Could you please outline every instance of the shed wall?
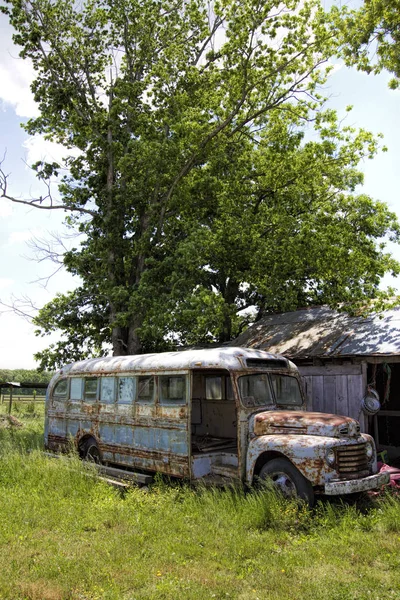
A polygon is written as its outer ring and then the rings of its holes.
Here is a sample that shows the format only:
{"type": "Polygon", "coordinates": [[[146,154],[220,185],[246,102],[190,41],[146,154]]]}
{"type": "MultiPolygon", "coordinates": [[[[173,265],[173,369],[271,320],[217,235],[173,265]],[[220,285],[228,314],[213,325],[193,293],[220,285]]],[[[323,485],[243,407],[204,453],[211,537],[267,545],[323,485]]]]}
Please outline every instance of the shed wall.
{"type": "Polygon", "coordinates": [[[303,379],[306,393],[308,410],[331,413],[352,417],[360,421],[361,431],[366,431],[367,425],[364,415],[361,409],[361,402],[365,394],[366,386],[366,364],[353,364],[310,366],[298,366],[303,379]]]}

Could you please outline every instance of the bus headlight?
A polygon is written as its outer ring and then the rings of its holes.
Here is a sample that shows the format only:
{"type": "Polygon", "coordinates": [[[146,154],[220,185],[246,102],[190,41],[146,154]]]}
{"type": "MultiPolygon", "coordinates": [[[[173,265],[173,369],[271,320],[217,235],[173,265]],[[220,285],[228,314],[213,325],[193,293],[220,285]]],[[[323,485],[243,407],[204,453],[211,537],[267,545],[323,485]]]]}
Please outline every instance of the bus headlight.
{"type": "Polygon", "coordinates": [[[366,454],[368,461],[371,461],[374,456],[374,448],[371,442],[367,442],[365,448],[366,454]]]}
{"type": "Polygon", "coordinates": [[[328,465],[332,467],[335,463],[336,457],[335,452],[333,448],[330,448],[326,453],[325,458],[328,465]]]}

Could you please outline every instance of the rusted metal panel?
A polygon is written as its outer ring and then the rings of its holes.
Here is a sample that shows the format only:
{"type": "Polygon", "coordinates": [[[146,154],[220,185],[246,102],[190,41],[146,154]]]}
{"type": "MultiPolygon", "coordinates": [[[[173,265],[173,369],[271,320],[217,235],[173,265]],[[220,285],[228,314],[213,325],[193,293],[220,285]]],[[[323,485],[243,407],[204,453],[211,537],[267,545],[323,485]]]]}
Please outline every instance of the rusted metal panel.
{"type": "MultiPolygon", "coordinates": [[[[290,460],[306,478],[315,486],[323,486],[331,480],[347,480],[347,474],[340,474],[336,468],[327,464],[326,459],[326,454],[329,449],[343,447],[358,446],[362,443],[373,442],[371,437],[365,434],[354,439],[352,443],[347,439],[334,438],[330,436],[314,435],[297,435],[293,434],[281,435],[268,435],[256,437],[250,440],[247,456],[247,465],[246,480],[250,485],[254,478],[254,471],[257,460],[263,453],[276,452],[290,460]]],[[[376,460],[369,462],[369,471],[368,475],[376,472],[376,460]]],[[[363,471],[358,473],[357,478],[361,479],[367,474],[363,471]]]]}
{"type": "Polygon", "coordinates": [[[200,479],[211,474],[232,477],[239,477],[238,468],[238,457],[236,453],[222,452],[210,452],[199,455],[194,455],[192,458],[192,473],[194,479],[200,479]]]}
{"type": "Polygon", "coordinates": [[[324,488],[324,493],[327,495],[341,495],[362,492],[380,488],[388,483],[390,478],[389,473],[381,472],[363,478],[358,480],[338,481],[333,481],[325,483],[324,488]]]}
{"type": "MultiPolygon", "coordinates": [[[[140,372],[144,374],[149,373],[167,371],[172,373],[175,369],[179,371],[186,369],[196,368],[209,369],[213,368],[222,369],[242,369],[246,366],[245,361],[249,359],[282,360],[282,358],[268,352],[244,348],[228,347],[204,350],[193,350],[178,352],[167,352],[156,354],[150,354],[114,357],[106,357],[81,361],[63,367],[57,375],[57,379],[63,375],[94,374],[92,375],[130,373],[140,372]]],[[[49,385],[54,386],[54,379],[49,385]]]]}
{"type": "Polygon", "coordinates": [[[355,421],[349,417],[317,412],[287,411],[276,411],[262,412],[252,417],[250,427],[256,436],[281,433],[306,433],[309,435],[335,437],[341,436],[341,428],[346,425],[346,437],[358,437],[359,432],[355,421]]]}

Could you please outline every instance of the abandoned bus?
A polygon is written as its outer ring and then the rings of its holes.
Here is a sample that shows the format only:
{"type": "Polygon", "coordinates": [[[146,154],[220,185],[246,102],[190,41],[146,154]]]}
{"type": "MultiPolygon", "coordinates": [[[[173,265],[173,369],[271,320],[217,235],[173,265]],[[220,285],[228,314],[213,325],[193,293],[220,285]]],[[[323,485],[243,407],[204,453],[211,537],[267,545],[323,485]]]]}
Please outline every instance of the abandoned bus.
{"type": "Polygon", "coordinates": [[[331,495],[352,493],[376,488],[387,482],[387,473],[377,473],[376,453],[373,438],[360,432],[359,424],[352,418],[330,414],[307,412],[299,374],[295,365],[283,357],[252,349],[226,347],[222,348],[91,359],[67,365],[55,374],[48,388],[46,404],[45,445],[51,451],[67,450],[73,441],[81,456],[109,465],[127,468],[143,473],[157,472],[190,480],[227,481],[239,480],[250,486],[257,479],[269,479],[287,496],[297,495],[312,503],[315,492],[331,495]]]}

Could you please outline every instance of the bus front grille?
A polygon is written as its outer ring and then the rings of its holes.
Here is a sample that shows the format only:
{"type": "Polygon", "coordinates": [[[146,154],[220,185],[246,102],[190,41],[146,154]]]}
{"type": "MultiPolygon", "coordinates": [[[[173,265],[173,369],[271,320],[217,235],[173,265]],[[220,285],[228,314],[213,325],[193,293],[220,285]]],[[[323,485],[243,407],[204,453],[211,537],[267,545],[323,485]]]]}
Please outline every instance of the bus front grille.
{"type": "Polygon", "coordinates": [[[343,446],[337,447],[337,470],[340,475],[346,478],[359,477],[368,474],[369,469],[368,466],[368,460],[366,454],[366,444],[356,444],[358,445],[343,446]]]}

